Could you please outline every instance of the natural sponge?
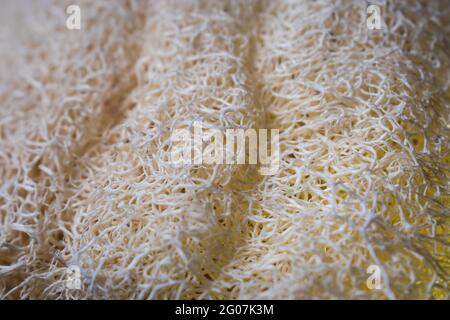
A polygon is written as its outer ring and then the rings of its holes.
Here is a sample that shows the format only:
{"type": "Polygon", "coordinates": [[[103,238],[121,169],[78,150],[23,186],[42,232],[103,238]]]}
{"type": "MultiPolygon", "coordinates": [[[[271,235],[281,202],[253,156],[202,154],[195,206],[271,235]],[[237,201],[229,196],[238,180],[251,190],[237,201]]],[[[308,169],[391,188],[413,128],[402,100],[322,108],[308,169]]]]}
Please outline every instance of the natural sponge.
{"type": "MultiPolygon", "coordinates": [[[[158,1],[81,1],[82,31],[65,30],[65,7],[59,2],[35,2],[36,8],[12,6],[23,26],[38,26],[0,44],[0,60],[11,62],[0,69],[0,298],[174,299],[359,298],[446,298],[448,294],[449,258],[448,224],[450,87],[448,46],[450,9],[441,1],[380,1],[382,30],[368,30],[366,23],[367,2],[359,1],[158,1]],[[271,176],[262,176],[257,165],[222,164],[173,166],[169,160],[175,129],[191,129],[195,120],[220,131],[232,128],[270,128],[280,130],[280,170],[271,176]],[[367,269],[374,264],[380,270],[382,287],[373,291],[366,287],[367,269]],[[66,287],[67,269],[74,265],[81,271],[81,290],[66,287]]],[[[1,30],[10,30],[12,21],[1,30]]]]}

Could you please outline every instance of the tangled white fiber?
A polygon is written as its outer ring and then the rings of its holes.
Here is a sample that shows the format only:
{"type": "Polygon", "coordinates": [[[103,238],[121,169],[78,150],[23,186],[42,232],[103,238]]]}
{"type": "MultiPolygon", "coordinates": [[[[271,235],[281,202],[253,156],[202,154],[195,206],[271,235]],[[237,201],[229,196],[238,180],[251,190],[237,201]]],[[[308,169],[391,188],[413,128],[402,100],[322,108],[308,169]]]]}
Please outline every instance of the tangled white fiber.
{"type": "Polygon", "coordinates": [[[43,1],[2,1],[0,33],[0,258],[0,299],[281,299],[340,298],[347,299],[448,298],[450,266],[449,245],[450,15],[449,1],[378,1],[383,18],[382,30],[368,30],[366,22],[367,1],[351,0],[230,0],[224,1],[194,0],[117,0],[43,1]],[[275,175],[261,176],[256,165],[229,164],[172,166],[167,162],[173,130],[191,127],[195,120],[220,131],[229,128],[272,128],[280,130],[280,169],[275,175]],[[66,6],[75,3],[81,7],[82,25],[79,31],[65,29],[66,6]],[[382,289],[367,289],[367,268],[375,264],[381,269],[382,289]],[[66,287],[67,268],[76,265],[81,270],[81,290],[66,287]]]}

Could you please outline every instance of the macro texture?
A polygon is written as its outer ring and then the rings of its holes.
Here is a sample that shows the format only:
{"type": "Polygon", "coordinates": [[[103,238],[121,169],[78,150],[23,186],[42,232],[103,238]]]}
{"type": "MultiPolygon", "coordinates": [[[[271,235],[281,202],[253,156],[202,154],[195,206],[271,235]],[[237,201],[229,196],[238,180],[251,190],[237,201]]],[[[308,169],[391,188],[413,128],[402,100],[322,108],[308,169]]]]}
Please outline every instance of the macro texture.
{"type": "Polygon", "coordinates": [[[369,30],[366,24],[368,2],[357,0],[202,0],[157,0],[2,1],[0,31],[0,299],[10,299],[448,299],[450,270],[449,225],[450,35],[450,3],[446,1],[378,1],[383,22],[381,30],[369,30]],[[169,159],[173,130],[190,128],[195,121],[222,131],[231,128],[279,129],[280,136],[280,168],[274,175],[261,175],[259,165],[224,164],[171,166],[169,159]],[[65,7],[76,3],[81,9],[81,30],[67,30],[65,7]],[[366,284],[369,266],[380,267],[382,288],[370,291],[366,284]],[[81,289],[66,288],[67,268],[74,265],[81,271],[81,289]]]}

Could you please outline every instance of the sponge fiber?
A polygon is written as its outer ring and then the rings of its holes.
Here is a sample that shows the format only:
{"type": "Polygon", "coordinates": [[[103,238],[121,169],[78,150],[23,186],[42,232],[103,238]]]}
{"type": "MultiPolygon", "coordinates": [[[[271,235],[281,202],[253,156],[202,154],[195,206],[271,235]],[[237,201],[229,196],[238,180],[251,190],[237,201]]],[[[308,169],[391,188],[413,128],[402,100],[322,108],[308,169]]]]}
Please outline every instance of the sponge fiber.
{"type": "Polygon", "coordinates": [[[368,1],[353,0],[225,0],[151,0],[0,1],[0,299],[447,299],[449,294],[450,124],[450,6],[444,0],[378,1],[382,21],[380,30],[372,30],[366,25],[368,1]],[[196,120],[214,129],[247,128],[279,129],[280,153],[279,171],[272,175],[261,175],[258,164],[170,165],[171,134],[177,129],[189,129],[196,120]],[[73,3],[81,8],[81,30],[67,30],[65,8],[73,3]],[[75,266],[80,272],[80,289],[67,287],[67,270],[75,266]],[[367,286],[373,265],[380,274],[380,287],[367,286]]]}

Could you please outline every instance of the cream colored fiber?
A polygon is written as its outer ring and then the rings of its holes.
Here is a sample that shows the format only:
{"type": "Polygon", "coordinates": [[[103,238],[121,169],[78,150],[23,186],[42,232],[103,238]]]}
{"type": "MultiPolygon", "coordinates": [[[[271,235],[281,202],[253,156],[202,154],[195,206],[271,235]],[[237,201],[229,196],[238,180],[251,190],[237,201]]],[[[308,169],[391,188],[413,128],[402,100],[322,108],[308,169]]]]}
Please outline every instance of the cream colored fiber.
{"type": "Polygon", "coordinates": [[[367,2],[354,0],[197,1],[77,0],[82,12],[82,30],[72,31],[65,29],[65,7],[74,2],[46,1],[9,3],[2,14],[0,56],[0,297],[4,299],[285,299],[338,298],[353,299],[448,298],[449,264],[449,194],[450,6],[444,1],[378,1],[384,22],[382,30],[369,30],[366,25],[367,2]],[[195,120],[222,131],[232,128],[271,128],[280,130],[281,169],[273,176],[262,176],[256,165],[194,165],[174,166],[169,163],[172,133],[177,129],[191,128],[195,120]],[[366,285],[368,266],[380,266],[383,289],[370,291],[366,285]],[[74,265],[81,269],[82,289],[67,289],[67,268],[74,265]]]}

